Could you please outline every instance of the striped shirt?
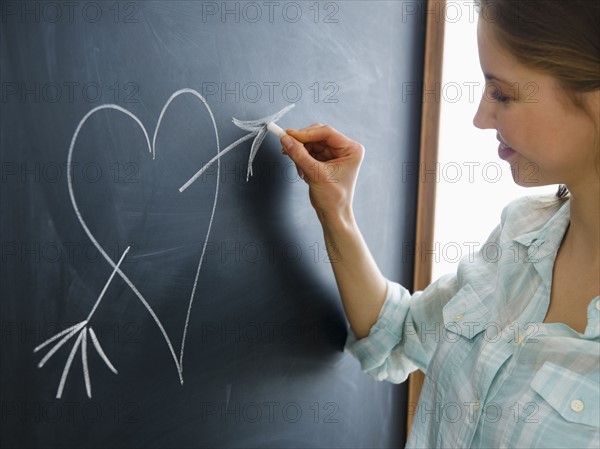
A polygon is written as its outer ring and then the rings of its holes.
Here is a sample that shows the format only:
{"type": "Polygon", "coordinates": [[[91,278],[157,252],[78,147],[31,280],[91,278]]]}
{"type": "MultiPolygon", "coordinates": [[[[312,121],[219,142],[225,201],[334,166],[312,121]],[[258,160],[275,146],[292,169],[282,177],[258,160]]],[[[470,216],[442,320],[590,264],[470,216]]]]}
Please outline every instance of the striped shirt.
{"type": "Polygon", "coordinates": [[[587,309],[587,327],[582,335],[563,323],[543,323],[549,304],[554,260],[569,223],[570,201],[535,195],[514,201],[503,210],[500,224],[477,253],[462,259],[456,274],[443,276],[423,291],[411,294],[399,284],[389,281],[386,298],[378,319],[367,337],[359,340],[349,331],[346,350],[358,358],[364,371],[380,380],[402,383],[411,371],[422,369],[426,376],[418,404],[409,404],[409,412],[414,416],[407,448],[600,448],[600,296],[591,299],[587,309]]]}

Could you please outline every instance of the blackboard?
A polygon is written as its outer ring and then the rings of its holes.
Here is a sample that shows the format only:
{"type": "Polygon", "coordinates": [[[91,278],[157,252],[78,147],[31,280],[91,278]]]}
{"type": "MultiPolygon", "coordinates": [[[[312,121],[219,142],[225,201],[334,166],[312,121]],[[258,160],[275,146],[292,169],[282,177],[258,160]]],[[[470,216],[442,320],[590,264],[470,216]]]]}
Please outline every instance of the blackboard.
{"type": "Polygon", "coordinates": [[[361,372],[358,362],[342,350],[348,330],[318,222],[310,205],[306,187],[273,135],[265,137],[246,180],[251,139],[223,156],[182,193],[178,189],[215,155],[225,147],[248,134],[231,120],[255,120],[296,104],[278,123],[285,127],[302,127],[314,122],[329,123],[365,145],[367,151],[356,191],[355,212],[363,234],[385,276],[411,287],[418,165],[425,5],[412,1],[257,2],[135,1],[60,2],[8,1],[1,4],[0,63],[1,85],[1,267],[0,438],[2,447],[235,447],[370,448],[403,446],[406,405],[405,387],[379,383],[361,372]],[[45,356],[63,336],[40,348],[46,340],[82,322],[50,359],[45,356]],[[130,283],[98,252],[73,207],[114,266],[126,253],[119,267],[130,283]],[[153,147],[154,130],[165,102],[181,89],[191,89],[174,98],[163,118],[153,147]],[[181,352],[186,316],[192,299],[183,358],[181,352]]]}

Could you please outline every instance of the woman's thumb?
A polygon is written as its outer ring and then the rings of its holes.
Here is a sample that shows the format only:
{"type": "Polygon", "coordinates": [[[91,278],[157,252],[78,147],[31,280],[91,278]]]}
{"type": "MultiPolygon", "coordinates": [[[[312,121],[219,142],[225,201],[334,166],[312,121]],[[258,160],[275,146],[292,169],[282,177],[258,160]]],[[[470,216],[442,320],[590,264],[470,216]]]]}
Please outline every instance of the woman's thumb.
{"type": "Polygon", "coordinates": [[[310,165],[314,161],[303,144],[292,137],[288,135],[281,136],[281,142],[284,148],[285,154],[287,154],[297,166],[301,171],[306,172],[310,169],[310,165]]]}

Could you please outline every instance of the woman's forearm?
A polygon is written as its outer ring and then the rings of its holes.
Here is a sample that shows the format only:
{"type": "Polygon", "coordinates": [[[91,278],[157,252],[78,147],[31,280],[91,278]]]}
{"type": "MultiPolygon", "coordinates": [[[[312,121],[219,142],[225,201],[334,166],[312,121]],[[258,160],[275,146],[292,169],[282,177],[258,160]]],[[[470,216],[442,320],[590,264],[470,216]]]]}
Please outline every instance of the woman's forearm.
{"type": "Polygon", "coordinates": [[[348,138],[331,127],[315,124],[301,130],[287,130],[288,135],[282,137],[284,152],[290,156],[295,163],[302,178],[308,183],[310,200],[322,225],[327,249],[347,318],[353,331],[357,338],[366,337],[377,319],[386,295],[387,283],[377,266],[356,224],[352,210],[352,202],[357,175],[365,151],[362,145],[348,138]]]}
{"type": "Polygon", "coordinates": [[[337,217],[333,219],[325,219],[320,217],[323,228],[325,242],[331,264],[347,318],[356,337],[360,339],[367,336],[372,326],[376,322],[386,295],[387,283],[375,262],[351,213],[347,213],[345,217],[337,217]]]}

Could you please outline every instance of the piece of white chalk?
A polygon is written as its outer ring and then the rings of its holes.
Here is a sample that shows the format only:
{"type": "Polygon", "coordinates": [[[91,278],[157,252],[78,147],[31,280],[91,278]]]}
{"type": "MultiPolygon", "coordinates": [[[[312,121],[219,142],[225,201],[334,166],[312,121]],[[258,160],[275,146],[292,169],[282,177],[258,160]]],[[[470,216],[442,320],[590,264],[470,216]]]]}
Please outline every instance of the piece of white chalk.
{"type": "Polygon", "coordinates": [[[276,135],[281,138],[282,136],[286,135],[286,133],[284,129],[283,129],[273,122],[268,122],[267,125],[267,129],[276,135]]]}

